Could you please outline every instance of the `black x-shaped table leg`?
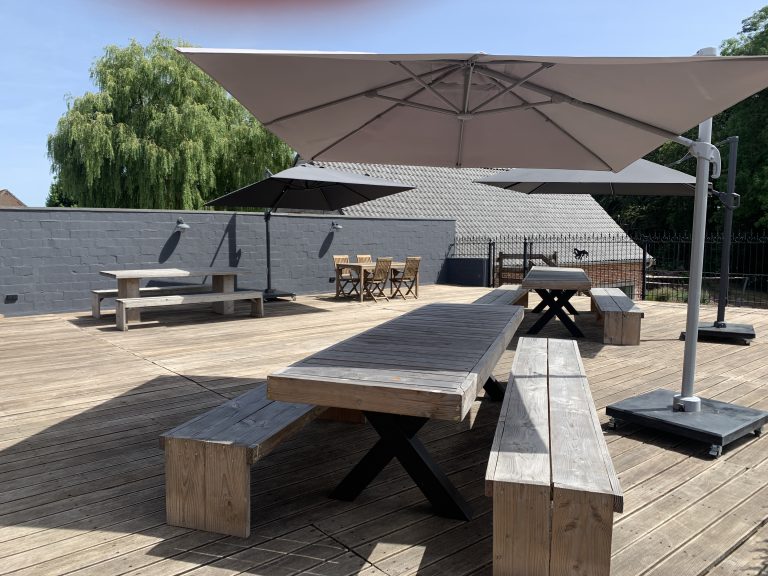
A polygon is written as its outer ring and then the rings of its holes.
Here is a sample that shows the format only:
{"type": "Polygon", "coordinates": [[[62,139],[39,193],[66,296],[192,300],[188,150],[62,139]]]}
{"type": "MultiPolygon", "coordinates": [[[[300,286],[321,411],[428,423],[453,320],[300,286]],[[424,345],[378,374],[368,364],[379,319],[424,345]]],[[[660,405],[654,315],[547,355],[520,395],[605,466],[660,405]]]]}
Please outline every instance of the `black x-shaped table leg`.
{"type": "Polygon", "coordinates": [[[536,334],[556,315],[564,325],[574,337],[583,337],[583,333],[580,330],[563,309],[575,314],[578,314],[569,301],[572,296],[576,294],[577,290],[552,290],[536,289],[537,294],[542,298],[542,302],[534,308],[534,312],[543,310],[546,306],[546,311],[528,331],[529,334],[536,334]]]}
{"type": "Polygon", "coordinates": [[[426,418],[371,412],[365,412],[365,416],[380,436],[379,440],[331,493],[332,498],[349,501],[354,500],[386,466],[393,458],[397,458],[408,473],[431,503],[438,514],[451,518],[466,520],[472,519],[472,509],[431,457],[424,446],[414,435],[428,422],[426,418]]]}

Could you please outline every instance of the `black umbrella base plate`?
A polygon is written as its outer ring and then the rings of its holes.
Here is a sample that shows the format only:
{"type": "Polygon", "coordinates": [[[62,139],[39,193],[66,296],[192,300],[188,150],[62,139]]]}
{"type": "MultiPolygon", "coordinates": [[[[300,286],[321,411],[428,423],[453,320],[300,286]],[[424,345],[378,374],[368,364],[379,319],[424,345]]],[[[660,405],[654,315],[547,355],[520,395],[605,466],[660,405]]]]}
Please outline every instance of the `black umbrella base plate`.
{"type": "Polygon", "coordinates": [[[768,422],[768,412],[709,399],[701,398],[701,411],[697,412],[672,411],[674,391],[659,389],[606,406],[606,414],[611,417],[614,425],[624,422],[631,423],[711,444],[710,455],[717,457],[722,453],[722,447],[748,434],[761,435],[763,426],[768,422]]]}
{"type": "Polygon", "coordinates": [[[297,294],[277,289],[264,289],[263,292],[263,296],[265,301],[273,301],[279,299],[288,299],[295,300],[297,294]]]}
{"type": "MultiPolygon", "coordinates": [[[[724,326],[720,327],[711,322],[709,323],[700,323],[698,330],[698,341],[731,342],[735,342],[747,345],[756,337],[755,331],[753,325],[728,323],[724,326]]],[[[685,340],[685,332],[681,332],[680,339],[685,340]]]]}

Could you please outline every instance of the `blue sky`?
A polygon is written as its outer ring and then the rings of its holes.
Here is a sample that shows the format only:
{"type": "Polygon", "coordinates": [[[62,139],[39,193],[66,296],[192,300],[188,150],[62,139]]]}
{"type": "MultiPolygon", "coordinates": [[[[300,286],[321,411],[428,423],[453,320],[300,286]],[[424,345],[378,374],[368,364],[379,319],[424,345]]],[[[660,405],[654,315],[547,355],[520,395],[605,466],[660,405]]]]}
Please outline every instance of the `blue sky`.
{"type": "Polygon", "coordinates": [[[0,0],[0,21],[3,29],[2,52],[0,56],[0,189],[7,188],[30,206],[43,206],[51,180],[50,163],[46,155],[46,140],[66,108],[66,96],[78,96],[92,89],[88,69],[109,44],[126,45],[132,38],[146,44],[156,33],[174,39],[181,38],[198,46],[273,49],[345,50],[383,52],[479,52],[528,55],[656,56],[686,56],[705,46],[718,46],[724,39],[735,36],[741,28],[741,21],[766,4],[766,0],[631,1],[627,0],[367,0],[324,2],[320,0],[228,0],[176,0],[0,0]],[[212,5],[218,8],[206,10],[201,5],[212,5]]]}

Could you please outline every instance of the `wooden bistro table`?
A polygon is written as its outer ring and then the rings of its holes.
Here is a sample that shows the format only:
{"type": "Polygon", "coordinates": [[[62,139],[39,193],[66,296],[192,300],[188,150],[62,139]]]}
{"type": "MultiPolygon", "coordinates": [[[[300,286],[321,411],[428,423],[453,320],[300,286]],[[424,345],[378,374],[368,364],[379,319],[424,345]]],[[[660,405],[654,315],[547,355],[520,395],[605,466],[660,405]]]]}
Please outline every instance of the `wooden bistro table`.
{"type": "MultiPolygon", "coordinates": [[[[210,269],[191,270],[175,268],[167,268],[161,269],[153,268],[151,269],[116,270],[101,271],[100,274],[117,280],[118,298],[132,298],[140,296],[139,288],[142,279],[197,277],[212,276],[212,289],[216,292],[233,292],[235,288],[235,279],[240,270],[236,268],[210,269]]],[[[227,302],[217,302],[212,305],[214,312],[221,314],[234,314],[234,301],[227,302]]],[[[127,310],[127,321],[140,321],[140,310],[127,310]]]]}
{"type": "Polygon", "coordinates": [[[540,312],[546,309],[544,313],[528,331],[529,334],[537,334],[553,317],[557,316],[574,337],[583,337],[583,334],[567,314],[569,312],[574,315],[579,314],[568,301],[578,292],[591,290],[592,284],[590,279],[582,268],[567,268],[540,266],[533,266],[521,283],[521,287],[530,290],[534,290],[543,300],[531,311],[540,312]]]}
{"type": "Polygon", "coordinates": [[[500,400],[498,384],[492,377],[492,371],[522,321],[524,308],[516,306],[487,306],[472,304],[431,304],[419,308],[312,355],[297,363],[268,376],[267,395],[270,399],[332,407],[361,410],[381,438],[331,493],[332,498],[353,501],[393,458],[397,458],[440,515],[460,519],[471,519],[471,508],[415,435],[430,418],[460,422],[468,414],[480,388],[484,386],[492,398],[500,400]]]}
{"type": "MultiPolygon", "coordinates": [[[[336,264],[336,298],[342,295],[340,276],[344,269],[351,269],[356,275],[359,282],[359,301],[363,302],[364,296],[364,292],[362,288],[363,271],[373,271],[376,266],[376,262],[364,263],[340,263],[336,264]]],[[[405,262],[391,262],[391,269],[404,270],[405,262]]],[[[414,289],[414,293],[418,298],[418,274],[414,289]]]]}

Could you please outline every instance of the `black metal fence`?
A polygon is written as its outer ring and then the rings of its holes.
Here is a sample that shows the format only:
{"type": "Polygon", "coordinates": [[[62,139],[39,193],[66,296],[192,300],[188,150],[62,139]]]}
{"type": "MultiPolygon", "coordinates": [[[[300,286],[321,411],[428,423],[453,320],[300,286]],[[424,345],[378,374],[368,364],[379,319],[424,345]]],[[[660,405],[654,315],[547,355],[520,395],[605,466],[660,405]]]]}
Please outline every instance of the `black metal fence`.
{"type": "MultiPolygon", "coordinates": [[[[519,283],[531,265],[543,265],[584,268],[590,276],[595,286],[614,286],[623,288],[632,298],[686,303],[691,244],[690,236],[678,234],[623,234],[512,235],[495,237],[457,237],[451,256],[455,258],[485,259],[487,263],[489,284],[519,283]]],[[[768,234],[737,234],[732,238],[729,283],[729,304],[733,306],[768,307],[768,234]]],[[[716,303],[719,296],[719,287],[722,240],[721,236],[710,236],[705,241],[704,274],[702,289],[702,303],[716,303]]]]}

